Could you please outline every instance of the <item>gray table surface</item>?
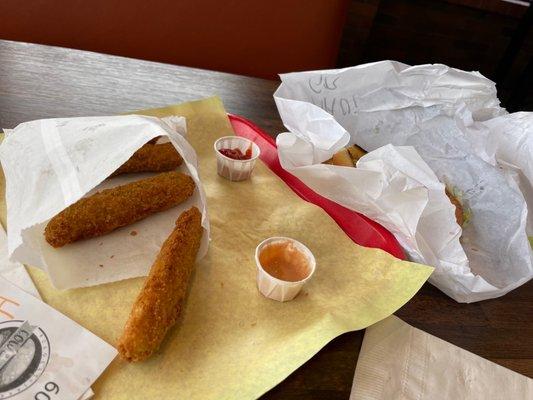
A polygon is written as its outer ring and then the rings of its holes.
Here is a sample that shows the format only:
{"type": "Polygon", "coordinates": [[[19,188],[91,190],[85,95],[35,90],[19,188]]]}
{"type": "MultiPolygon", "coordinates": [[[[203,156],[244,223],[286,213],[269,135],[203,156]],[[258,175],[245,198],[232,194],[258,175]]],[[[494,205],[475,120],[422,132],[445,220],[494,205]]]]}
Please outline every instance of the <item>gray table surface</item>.
{"type": "Polygon", "coordinates": [[[250,119],[271,134],[277,134],[283,130],[272,96],[279,82],[224,73],[138,60],[77,50],[0,40],[0,127],[11,128],[24,121],[41,118],[98,115],[105,115],[161,106],[217,95],[221,97],[228,112],[241,115],[250,119]]]}

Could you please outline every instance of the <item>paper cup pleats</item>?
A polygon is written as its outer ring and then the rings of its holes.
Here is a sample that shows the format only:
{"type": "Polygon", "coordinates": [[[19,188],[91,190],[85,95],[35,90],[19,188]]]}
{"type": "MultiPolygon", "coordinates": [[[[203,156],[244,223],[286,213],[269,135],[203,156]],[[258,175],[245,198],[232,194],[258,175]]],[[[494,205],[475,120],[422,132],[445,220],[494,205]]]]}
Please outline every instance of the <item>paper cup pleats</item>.
{"type": "Polygon", "coordinates": [[[253,171],[256,160],[259,156],[260,152],[259,147],[254,143],[248,139],[234,136],[229,136],[218,139],[214,144],[214,149],[216,153],[217,167],[217,171],[220,176],[232,181],[241,181],[249,179],[253,171]],[[226,149],[238,149],[244,154],[251,147],[251,155],[250,159],[240,160],[233,159],[222,154],[219,150],[226,149]]]}
{"type": "Polygon", "coordinates": [[[303,244],[293,239],[285,237],[272,237],[261,242],[257,247],[255,253],[255,260],[257,268],[257,285],[259,290],[265,297],[282,302],[289,301],[293,299],[300,293],[306,282],[310,280],[315,271],[316,265],[316,261],[311,251],[303,244]],[[268,246],[277,243],[290,243],[298,251],[305,256],[307,263],[307,270],[298,281],[287,281],[276,277],[270,274],[263,266],[260,259],[261,252],[268,246]]]}

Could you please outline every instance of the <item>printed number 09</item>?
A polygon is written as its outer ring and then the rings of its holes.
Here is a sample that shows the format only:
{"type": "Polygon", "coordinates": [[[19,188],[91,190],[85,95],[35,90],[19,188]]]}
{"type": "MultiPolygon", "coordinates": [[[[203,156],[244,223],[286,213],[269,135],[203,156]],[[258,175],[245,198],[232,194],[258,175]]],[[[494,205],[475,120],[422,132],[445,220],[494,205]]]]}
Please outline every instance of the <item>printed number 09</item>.
{"type": "MultiPolygon", "coordinates": [[[[56,383],[52,382],[47,382],[44,387],[47,392],[51,392],[55,394],[59,393],[59,387],[56,383]]],[[[51,399],[50,395],[42,391],[36,393],[34,397],[35,400],[49,400],[51,399]]]]}

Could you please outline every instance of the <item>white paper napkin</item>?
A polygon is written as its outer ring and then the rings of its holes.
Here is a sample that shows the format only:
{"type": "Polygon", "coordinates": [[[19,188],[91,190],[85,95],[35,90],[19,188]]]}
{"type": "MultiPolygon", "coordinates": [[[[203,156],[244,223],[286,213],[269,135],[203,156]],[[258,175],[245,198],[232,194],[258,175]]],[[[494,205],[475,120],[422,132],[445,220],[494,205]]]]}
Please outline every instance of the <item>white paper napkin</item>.
{"type": "Polygon", "coordinates": [[[533,398],[533,380],[480,357],[409,325],[394,315],[366,329],[356,369],[350,400],[492,400],[524,400],[533,398]]]}

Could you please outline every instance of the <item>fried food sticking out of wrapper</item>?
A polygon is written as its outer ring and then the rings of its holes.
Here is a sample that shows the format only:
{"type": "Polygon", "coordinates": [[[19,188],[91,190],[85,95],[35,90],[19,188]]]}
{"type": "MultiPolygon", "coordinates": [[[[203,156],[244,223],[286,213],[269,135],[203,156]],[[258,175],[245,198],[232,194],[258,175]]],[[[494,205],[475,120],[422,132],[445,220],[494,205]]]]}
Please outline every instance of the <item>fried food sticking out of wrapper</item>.
{"type": "Polygon", "coordinates": [[[194,193],[195,183],[191,177],[180,172],[173,171],[159,174],[155,176],[113,188],[104,190],[91,196],[84,198],[66,208],[49,221],[45,229],[45,239],[51,245],[57,248],[76,241],[104,235],[118,228],[134,223],[155,213],[167,210],[187,200],[194,193]]]}
{"type": "Polygon", "coordinates": [[[332,158],[323,163],[330,164],[340,166],[355,167],[357,162],[366,152],[361,147],[354,145],[350,146],[342,149],[333,155],[332,158]]]}
{"type": "Polygon", "coordinates": [[[459,198],[455,197],[446,187],[445,192],[451,203],[455,206],[455,215],[457,224],[462,227],[465,221],[463,209],[462,205],[458,199],[459,198]]]}
{"type": "MultiPolygon", "coordinates": [[[[327,164],[350,167],[356,167],[357,161],[368,152],[356,145],[352,145],[342,149],[333,155],[332,158],[323,163],[327,164]]],[[[456,221],[459,226],[462,226],[465,221],[463,207],[459,200],[446,188],[445,193],[451,202],[455,207],[455,213],[456,221]]]]}
{"type": "Polygon", "coordinates": [[[195,206],[180,215],[172,232],[163,244],[153,264],[142,288],[134,303],[122,335],[119,340],[117,348],[123,359],[132,362],[143,361],[152,355],[159,347],[168,331],[175,323],[181,313],[193,270],[197,253],[199,249],[203,230],[201,223],[201,213],[195,206]]]}
{"type": "Polygon", "coordinates": [[[137,150],[128,161],[121,166],[109,176],[112,177],[126,173],[153,172],[164,172],[174,170],[182,164],[183,159],[170,142],[160,144],[156,144],[150,141],[137,150]]]}

